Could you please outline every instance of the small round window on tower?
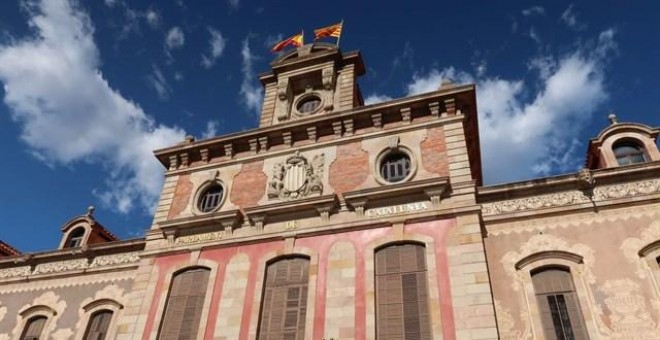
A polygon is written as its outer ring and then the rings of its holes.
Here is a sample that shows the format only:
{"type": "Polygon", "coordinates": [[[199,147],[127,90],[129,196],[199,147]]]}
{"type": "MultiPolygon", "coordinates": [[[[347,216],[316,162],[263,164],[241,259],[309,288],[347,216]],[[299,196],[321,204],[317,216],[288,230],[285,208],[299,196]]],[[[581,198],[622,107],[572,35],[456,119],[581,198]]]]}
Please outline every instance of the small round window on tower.
{"type": "Polygon", "coordinates": [[[321,103],[321,99],[317,96],[307,96],[309,97],[303,99],[298,103],[297,107],[297,111],[303,114],[308,114],[313,112],[318,109],[321,103]]]}
{"type": "Polygon", "coordinates": [[[199,211],[206,213],[214,210],[221,204],[223,196],[224,190],[221,185],[216,183],[208,187],[200,196],[198,207],[199,211]]]}
{"type": "Polygon", "coordinates": [[[405,179],[411,172],[411,162],[410,158],[405,152],[393,152],[385,156],[380,163],[380,174],[383,179],[388,182],[393,183],[399,182],[405,179]]]}

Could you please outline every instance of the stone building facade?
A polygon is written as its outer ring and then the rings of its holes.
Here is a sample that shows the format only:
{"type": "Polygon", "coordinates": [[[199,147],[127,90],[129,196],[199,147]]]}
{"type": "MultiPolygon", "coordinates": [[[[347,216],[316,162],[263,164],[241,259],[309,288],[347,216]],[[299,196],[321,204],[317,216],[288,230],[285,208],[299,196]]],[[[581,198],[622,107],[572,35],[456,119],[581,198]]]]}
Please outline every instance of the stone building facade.
{"type": "Polygon", "coordinates": [[[482,185],[475,86],[443,83],[437,91],[365,106],[356,79],[366,71],[359,52],[343,53],[333,45],[316,42],[281,55],[259,79],[266,90],[258,129],[197,141],[192,138],[154,153],[166,170],[164,186],[151,227],[143,239],[119,241],[93,218],[93,210],[64,224],[60,250],[24,255],[2,242],[0,250],[0,339],[512,339],[656,339],[660,331],[660,158],[656,141],[660,129],[638,124],[613,122],[590,142],[583,172],[495,186],[482,185]]]}

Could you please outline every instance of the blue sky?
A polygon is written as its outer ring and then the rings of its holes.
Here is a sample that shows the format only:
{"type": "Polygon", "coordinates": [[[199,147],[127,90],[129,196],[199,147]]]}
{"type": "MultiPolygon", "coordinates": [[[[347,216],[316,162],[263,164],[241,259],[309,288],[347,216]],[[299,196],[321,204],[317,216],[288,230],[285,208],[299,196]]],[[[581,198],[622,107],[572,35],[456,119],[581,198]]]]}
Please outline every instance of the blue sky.
{"type": "Polygon", "coordinates": [[[338,1],[290,1],[285,4],[264,0],[134,1],[120,0],[78,1],[66,0],[24,1],[0,1],[0,141],[3,163],[0,169],[0,238],[27,253],[57,248],[62,224],[95,204],[97,219],[122,239],[139,236],[151,224],[151,211],[162,184],[162,169],[150,150],[180,142],[187,133],[200,138],[255,128],[262,92],[257,77],[275,57],[268,49],[280,39],[304,30],[309,43],[313,29],[344,20],[341,50],[362,50],[368,72],[359,82],[368,103],[434,90],[443,79],[477,83],[484,176],[490,184],[574,171],[582,164],[587,141],[607,125],[606,114],[613,109],[622,121],[638,121],[654,126],[660,125],[657,108],[660,50],[660,11],[656,3],[616,6],[617,2],[540,2],[338,1]]]}

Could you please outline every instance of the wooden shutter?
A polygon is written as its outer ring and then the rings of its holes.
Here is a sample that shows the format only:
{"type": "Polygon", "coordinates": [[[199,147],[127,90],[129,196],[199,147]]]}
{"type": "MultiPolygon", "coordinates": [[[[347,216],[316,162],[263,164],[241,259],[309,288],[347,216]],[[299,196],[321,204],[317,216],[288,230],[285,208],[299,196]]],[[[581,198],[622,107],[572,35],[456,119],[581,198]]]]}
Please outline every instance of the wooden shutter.
{"type": "Polygon", "coordinates": [[[93,314],[88,324],[88,326],[84,340],[104,340],[106,337],[108,332],[111,319],[113,315],[112,311],[107,310],[103,310],[93,314]]]}
{"type": "Polygon", "coordinates": [[[47,318],[42,316],[37,316],[30,319],[26,325],[22,337],[21,335],[21,340],[39,340],[40,338],[47,320],[47,318]]]}
{"type": "Polygon", "coordinates": [[[268,265],[266,275],[260,317],[258,336],[258,340],[303,340],[305,333],[305,323],[309,275],[309,260],[301,258],[292,258],[278,261],[268,265]]]}
{"type": "Polygon", "coordinates": [[[376,332],[377,339],[389,339],[420,340],[431,339],[431,328],[429,311],[425,248],[421,245],[411,244],[399,244],[380,249],[376,253],[376,332]]]}
{"type": "Polygon", "coordinates": [[[588,339],[588,337],[573,284],[570,272],[562,268],[548,268],[532,274],[532,279],[537,299],[543,329],[546,339],[569,340],[579,340],[588,339]]]}
{"type": "Polygon", "coordinates": [[[191,340],[196,339],[201,319],[202,310],[208,282],[210,270],[205,268],[196,268],[178,274],[173,278],[165,309],[160,331],[158,339],[165,340],[191,340]]]}

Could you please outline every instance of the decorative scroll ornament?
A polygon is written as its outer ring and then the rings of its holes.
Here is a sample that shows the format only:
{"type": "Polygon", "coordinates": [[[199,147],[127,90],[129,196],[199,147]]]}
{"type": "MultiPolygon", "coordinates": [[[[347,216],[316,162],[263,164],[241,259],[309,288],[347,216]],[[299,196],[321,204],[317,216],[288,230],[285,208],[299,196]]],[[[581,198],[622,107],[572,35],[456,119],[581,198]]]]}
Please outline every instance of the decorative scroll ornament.
{"type": "Polygon", "coordinates": [[[647,275],[652,275],[653,271],[645,264],[645,259],[639,256],[639,251],[646,246],[660,239],[660,221],[654,221],[651,225],[643,230],[639,238],[632,237],[625,239],[620,248],[629,262],[635,264],[637,276],[642,279],[647,278],[647,275]]]}
{"type": "Polygon", "coordinates": [[[31,267],[29,266],[24,266],[20,267],[16,267],[3,269],[0,270],[0,279],[7,278],[19,277],[23,276],[27,276],[31,274],[31,267]]]}
{"type": "MultiPolygon", "coordinates": [[[[518,199],[482,204],[484,215],[491,215],[553,207],[558,207],[591,202],[589,196],[579,190],[559,193],[546,195],[542,195],[518,199]]],[[[649,180],[616,185],[597,187],[593,190],[593,199],[597,201],[630,197],[660,193],[660,180],[649,180]]],[[[584,172],[579,180],[586,186],[593,185],[593,180],[588,173],[584,172]]]]}
{"type": "Polygon", "coordinates": [[[114,265],[133,263],[139,262],[139,252],[130,252],[128,253],[123,253],[111,255],[106,255],[95,257],[90,267],[98,267],[114,265]]]}
{"type": "Polygon", "coordinates": [[[650,312],[647,310],[645,300],[647,299],[639,293],[639,285],[631,280],[627,279],[611,280],[607,281],[600,289],[607,296],[604,300],[611,314],[609,316],[613,333],[610,339],[623,340],[647,340],[656,339],[660,331],[650,312]]]}
{"type": "Polygon", "coordinates": [[[275,164],[273,168],[273,175],[268,188],[268,199],[294,200],[306,197],[315,194],[321,195],[323,188],[323,181],[322,183],[325,154],[316,155],[310,162],[298,152],[287,158],[285,162],[275,164]]]}

